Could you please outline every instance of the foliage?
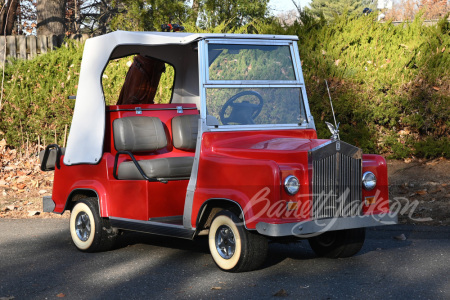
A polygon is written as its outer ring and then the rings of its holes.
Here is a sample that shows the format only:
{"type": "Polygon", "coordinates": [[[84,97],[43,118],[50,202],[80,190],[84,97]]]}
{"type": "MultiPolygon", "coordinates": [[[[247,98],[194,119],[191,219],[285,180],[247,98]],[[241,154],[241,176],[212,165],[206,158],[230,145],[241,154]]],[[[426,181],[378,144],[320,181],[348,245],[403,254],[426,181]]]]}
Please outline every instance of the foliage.
{"type": "Polygon", "coordinates": [[[210,45],[209,50],[212,55],[218,55],[211,63],[209,69],[209,75],[211,80],[295,80],[294,71],[288,46],[252,46],[230,45],[210,45]]]}
{"type": "MultiPolygon", "coordinates": [[[[119,97],[120,92],[124,83],[128,70],[133,61],[134,55],[110,61],[104,71],[102,78],[102,82],[106,105],[115,105],[119,97]]],[[[154,103],[169,103],[171,98],[175,71],[171,65],[167,64],[165,66],[165,71],[161,76],[157,91],[154,99],[154,103]]]]}
{"type": "Polygon", "coordinates": [[[442,19],[437,26],[424,26],[420,14],[413,22],[395,26],[391,23],[380,23],[373,20],[373,16],[351,16],[343,15],[327,26],[321,26],[320,20],[305,19],[305,25],[288,28],[300,37],[299,46],[309,99],[319,136],[328,137],[329,133],[323,121],[332,121],[332,118],[327,92],[323,79],[328,79],[337,119],[341,124],[341,138],[362,148],[366,152],[382,153],[397,158],[414,155],[421,156],[450,156],[448,145],[450,133],[450,75],[447,70],[450,63],[450,27],[448,22],[442,19]]]}
{"type": "Polygon", "coordinates": [[[228,29],[237,28],[249,23],[253,19],[257,19],[261,20],[268,16],[268,0],[205,0],[200,4],[201,10],[199,23],[201,28],[212,28],[222,23],[227,22],[228,24],[228,29]]]}
{"type": "Polygon", "coordinates": [[[111,30],[120,30],[149,31],[156,31],[160,30],[162,24],[166,24],[170,22],[184,22],[188,17],[188,7],[185,1],[148,0],[127,0],[123,1],[115,1],[115,5],[119,8],[121,13],[115,15],[110,24],[111,30]]]}
{"type": "Polygon", "coordinates": [[[370,1],[360,0],[311,0],[310,7],[306,7],[306,11],[317,17],[321,17],[322,15],[327,19],[331,19],[337,16],[348,13],[357,12],[362,13],[364,7],[368,7],[370,1]]]}
{"type": "Polygon", "coordinates": [[[10,145],[18,147],[28,140],[32,143],[37,143],[39,136],[42,143],[50,144],[57,140],[58,144],[63,144],[65,125],[70,125],[75,100],[68,100],[68,95],[75,95],[78,81],[82,52],[82,48],[76,44],[68,42],[67,46],[29,61],[18,60],[6,66],[5,75],[5,97],[2,109],[0,113],[0,130],[4,132],[6,139],[10,145]]]}
{"type": "MultiPolygon", "coordinates": [[[[324,123],[333,119],[324,80],[328,80],[337,120],[341,123],[340,132],[343,140],[361,147],[365,153],[379,153],[396,158],[415,156],[425,157],[450,156],[450,76],[448,69],[450,62],[450,23],[442,18],[436,26],[424,26],[420,13],[413,22],[394,26],[391,22],[381,23],[373,19],[377,16],[346,15],[340,16],[328,23],[324,18],[317,18],[303,11],[299,20],[292,26],[282,26],[273,20],[253,20],[244,26],[229,29],[230,23],[223,22],[209,30],[197,27],[193,23],[185,24],[188,32],[223,32],[246,33],[251,30],[258,33],[297,35],[308,97],[320,138],[328,138],[330,134],[324,123]]],[[[56,129],[58,144],[62,144],[65,125],[70,125],[74,100],[67,100],[67,95],[75,95],[82,51],[82,47],[70,45],[29,61],[16,61],[7,66],[5,84],[5,102],[0,114],[0,130],[5,133],[8,144],[19,148],[27,138],[36,143],[38,135],[48,143],[53,140],[56,129]]],[[[115,103],[128,68],[127,64],[132,58],[124,58],[112,62],[105,71],[103,81],[105,93],[112,92],[107,98],[108,104],[115,103]]],[[[162,102],[167,101],[174,72],[169,68],[163,76],[157,95],[162,102]]]]}

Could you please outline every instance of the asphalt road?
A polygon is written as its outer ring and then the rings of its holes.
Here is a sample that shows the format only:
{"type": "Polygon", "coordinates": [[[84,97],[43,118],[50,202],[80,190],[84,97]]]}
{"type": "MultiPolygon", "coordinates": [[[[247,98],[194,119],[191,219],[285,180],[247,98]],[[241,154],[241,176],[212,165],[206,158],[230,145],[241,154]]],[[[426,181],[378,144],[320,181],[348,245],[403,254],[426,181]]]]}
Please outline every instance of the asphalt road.
{"type": "Polygon", "coordinates": [[[297,299],[450,299],[450,227],[422,227],[404,226],[382,227],[369,230],[365,244],[361,252],[352,258],[332,260],[315,257],[306,241],[288,244],[270,244],[268,262],[259,271],[237,274],[222,272],[216,267],[208,252],[206,238],[194,242],[133,233],[122,235],[118,249],[103,253],[89,254],[81,253],[72,245],[68,229],[68,220],[45,219],[25,220],[0,219],[0,299],[88,299],[274,299],[282,298],[297,299]],[[404,241],[393,239],[403,233],[408,238],[404,241]]]}

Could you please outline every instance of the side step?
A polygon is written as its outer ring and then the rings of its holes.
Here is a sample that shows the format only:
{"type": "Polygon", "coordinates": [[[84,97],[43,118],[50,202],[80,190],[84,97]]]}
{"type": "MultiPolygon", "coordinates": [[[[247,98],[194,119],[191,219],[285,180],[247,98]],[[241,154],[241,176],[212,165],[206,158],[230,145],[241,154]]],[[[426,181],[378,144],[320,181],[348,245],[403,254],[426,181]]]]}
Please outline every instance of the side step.
{"type": "Polygon", "coordinates": [[[121,229],[140,232],[153,234],[165,236],[181,238],[186,239],[193,239],[195,230],[190,229],[186,229],[184,226],[152,221],[146,221],[127,219],[122,218],[110,217],[109,219],[112,226],[121,229]]]}

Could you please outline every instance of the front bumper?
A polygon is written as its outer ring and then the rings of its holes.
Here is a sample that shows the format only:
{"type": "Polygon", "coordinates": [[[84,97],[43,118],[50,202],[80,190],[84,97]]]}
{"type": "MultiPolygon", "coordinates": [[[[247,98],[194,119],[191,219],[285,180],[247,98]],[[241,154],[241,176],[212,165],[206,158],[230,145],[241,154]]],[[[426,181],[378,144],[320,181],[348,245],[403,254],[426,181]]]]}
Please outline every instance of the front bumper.
{"type": "Polygon", "coordinates": [[[261,222],[256,225],[256,229],[260,234],[273,237],[292,236],[304,237],[305,238],[315,235],[322,232],[339,230],[357,228],[387,225],[393,225],[398,223],[398,218],[396,213],[390,213],[371,215],[367,215],[348,217],[343,217],[311,220],[295,223],[272,224],[270,223],[261,222]]]}

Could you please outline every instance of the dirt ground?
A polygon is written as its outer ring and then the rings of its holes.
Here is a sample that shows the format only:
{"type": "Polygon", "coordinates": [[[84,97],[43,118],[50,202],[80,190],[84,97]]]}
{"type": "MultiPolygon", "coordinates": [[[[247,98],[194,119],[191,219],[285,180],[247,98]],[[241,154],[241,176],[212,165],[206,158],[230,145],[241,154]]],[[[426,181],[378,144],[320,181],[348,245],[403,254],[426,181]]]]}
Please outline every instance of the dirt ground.
{"type": "Polygon", "coordinates": [[[440,158],[432,160],[410,160],[402,161],[394,160],[388,161],[388,168],[391,204],[397,201],[402,204],[403,210],[399,215],[399,222],[404,224],[441,225],[450,226],[450,160],[440,158]]]}
{"type": "MultiPolygon", "coordinates": [[[[446,159],[436,159],[434,160],[407,160],[403,161],[395,160],[388,161],[391,205],[396,204],[399,212],[399,223],[429,225],[437,226],[441,225],[450,226],[450,161],[446,159]]],[[[42,197],[51,195],[53,179],[53,172],[42,172],[39,168],[39,158],[35,155],[25,155],[3,147],[0,140],[0,218],[68,218],[69,212],[62,215],[42,212],[42,197]]]]}

